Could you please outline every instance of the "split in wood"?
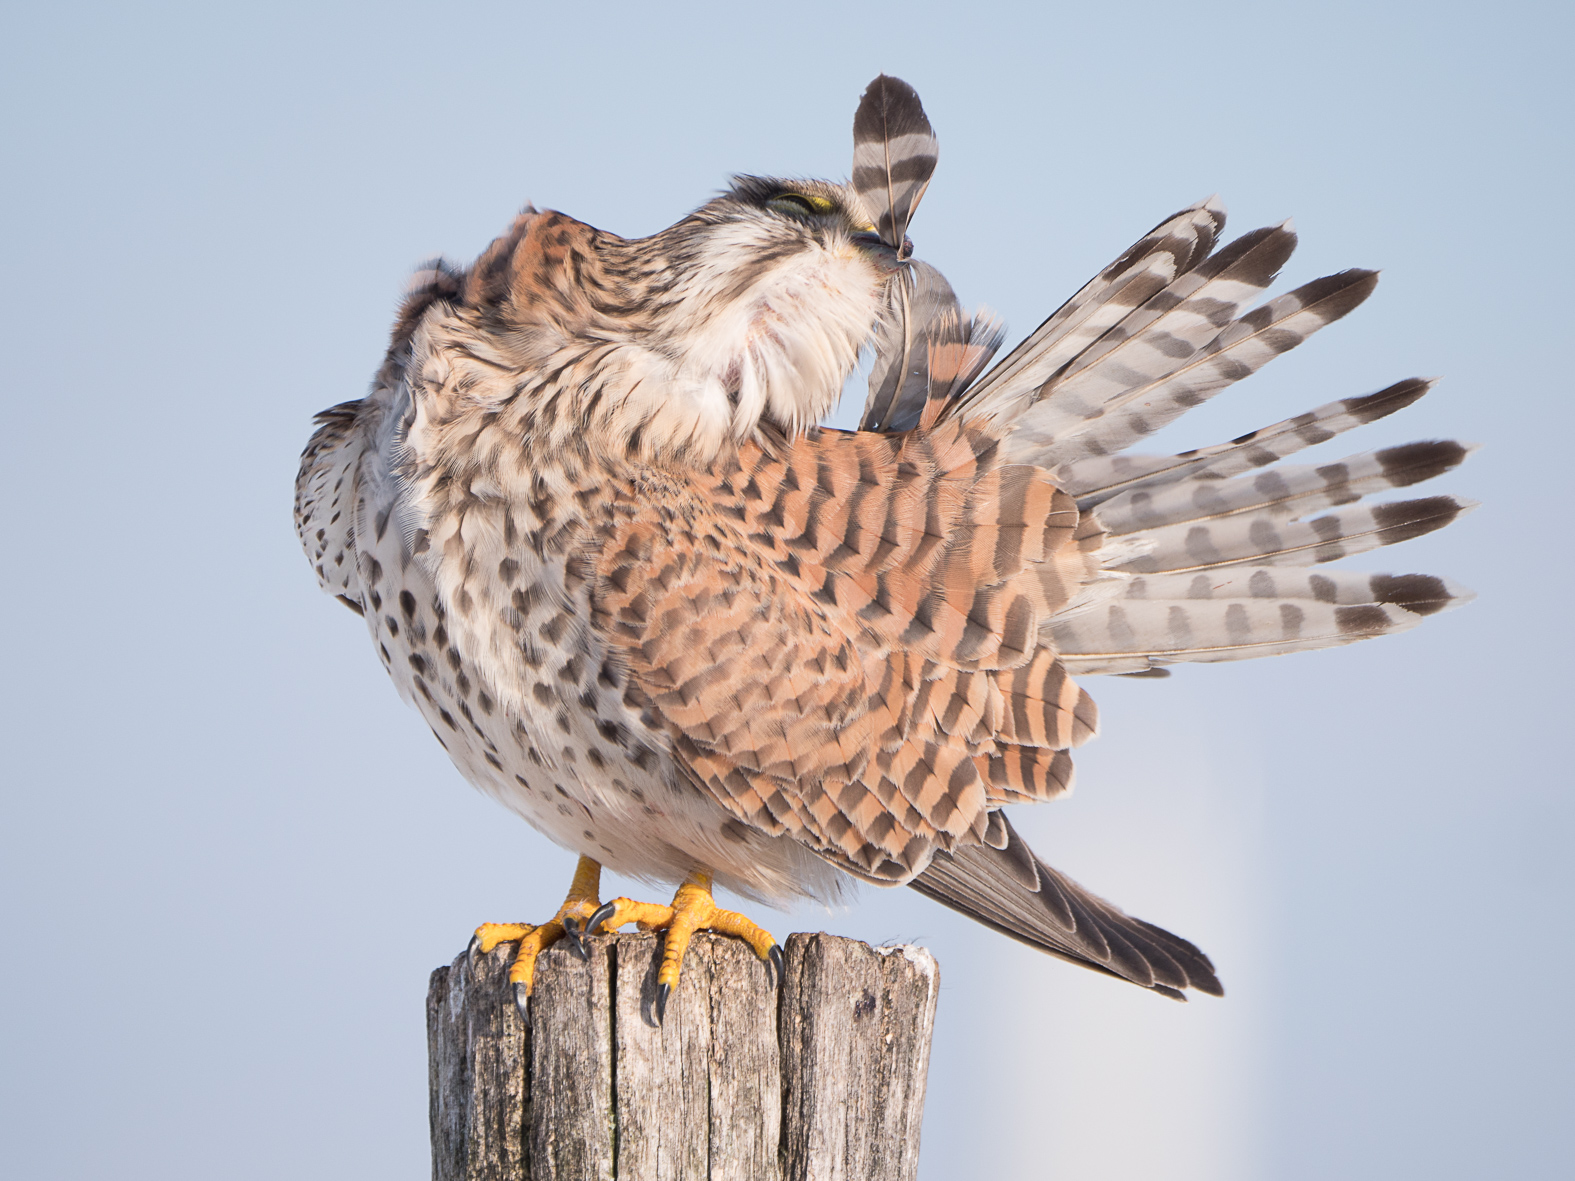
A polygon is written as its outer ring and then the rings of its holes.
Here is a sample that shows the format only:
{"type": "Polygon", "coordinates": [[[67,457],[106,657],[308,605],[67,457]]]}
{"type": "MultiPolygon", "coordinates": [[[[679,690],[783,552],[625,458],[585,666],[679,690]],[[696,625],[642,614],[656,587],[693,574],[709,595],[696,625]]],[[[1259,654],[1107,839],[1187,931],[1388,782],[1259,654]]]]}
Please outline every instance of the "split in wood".
{"type": "Polygon", "coordinates": [[[939,980],[934,958],[918,947],[878,948],[825,935],[794,935],[788,941],[773,983],[744,942],[706,933],[695,935],[661,1027],[656,1023],[663,941],[654,934],[584,937],[585,960],[570,952],[567,939],[541,955],[528,1029],[512,1001],[506,947],[434,972],[428,1003],[434,1181],[564,1181],[613,1176],[795,1180],[826,1176],[908,1181],[916,1174],[925,1078],[939,980]]]}

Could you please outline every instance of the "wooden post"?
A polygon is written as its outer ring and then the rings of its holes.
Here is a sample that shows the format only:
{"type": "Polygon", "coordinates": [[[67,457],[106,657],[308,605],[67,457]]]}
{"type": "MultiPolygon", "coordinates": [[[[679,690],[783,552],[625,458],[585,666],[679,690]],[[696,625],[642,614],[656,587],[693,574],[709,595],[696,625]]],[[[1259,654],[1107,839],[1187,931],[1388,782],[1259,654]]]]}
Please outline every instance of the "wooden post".
{"type": "Polygon", "coordinates": [[[512,944],[470,963],[464,955],[432,974],[427,1003],[433,1181],[696,1181],[910,1181],[916,1175],[927,1066],[938,991],[938,967],[929,952],[915,947],[880,948],[823,934],[791,935],[785,947],[785,976],[779,989],[770,987],[764,964],[740,941],[705,933],[695,936],[661,1027],[654,1022],[653,1005],[661,944],[656,934],[589,938],[590,959],[582,962],[560,943],[539,960],[530,1028],[519,1018],[506,977],[512,944]]]}

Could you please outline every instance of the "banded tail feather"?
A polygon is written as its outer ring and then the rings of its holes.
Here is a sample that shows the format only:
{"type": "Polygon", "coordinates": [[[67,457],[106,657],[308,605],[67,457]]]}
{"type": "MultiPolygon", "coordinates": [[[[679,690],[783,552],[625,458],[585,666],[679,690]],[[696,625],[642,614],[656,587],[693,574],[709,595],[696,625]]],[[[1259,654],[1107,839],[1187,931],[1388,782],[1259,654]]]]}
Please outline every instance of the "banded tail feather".
{"type": "Polygon", "coordinates": [[[1211,663],[1318,649],[1411,629],[1425,617],[1470,601],[1472,594],[1442,577],[1418,574],[1395,575],[1259,567],[1216,572],[1133,577],[1127,582],[1123,597],[1071,619],[1053,621],[1049,633],[1068,670],[1077,675],[1139,672],[1173,662],[1211,663]]]}
{"type": "Polygon", "coordinates": [[[1473,501],[1444,495],[1344,509],[1305,521],[1290,520],[1268,513],[1243,514],[1204,524],[1192,522],[1164,526],[1134,535],[1147,543],[1146,551],[1120,560],[1112,568],[1133,573],[1184,573],[1216,570],[1236,566],[1309,565],[1320,564],[1414,538],[1442,528],[1477,506],[1473,501]]]}
{"type": "Polygon", "coordinates": [[[1183,990],[1191,988],[1219,997],[1224,991],[1207,956],[1191,943],[1152,924],[1131,917],[1045,864],[1037,857],[998,810],[989,814],[984,843],[936,854],[929,866],[908,884],[917,891],[1011,937],[1064,960],[1129,981],[1174,999],[1185,1000],[1183,990]]]}
{"type": "Polygon", "coordinates": [[[1011,457],[1049,467],[1091,456],[1116,454],[1141,438],[1156,431],[1235,382],[1254,373],[1272,358],[1295,347],[1321,328],[1345,316],[1368,297],[1376,285],[1376,272],[1354,269],[1312,281],[1291,292],[1275,298],[1227,324],[1205,347],[1172,371],[1137,385],[1120,396],[1102,414],[1067,430],[1041,429],[1036,413],[1037,405],[1021,416],[1019,428],[1008,440],[1011,457]]]}
{"type": "Polygon", "coordinates": [[[1430,441],[1400,445],[1317,466],[1305,465],[1267,468],[1255,475],[1226,479],[1192,478],[1179,482],[1125,491],[1098,506],[1098,519],[1110,534],[1118,536],[1167,526],[1213,520],[1250,513],[1298,517],[1320,509],[1348,504],[1385,489],[1407,487],[1453,470],[1474,450],[1455,441],[1430,441]]]}
{"type": "Polygon", "coordinates": [[[1126,490],[1161,485],[1195,477],[1224,478],[1266,466],[1306,448],[1323,443],[1355,427],[1376,421],[1412,404],[1430,391],[1437,379],[1409,378],[1369,395],[1339,400],[1217,445],[1166,456],[1122,454],[1091,457],[1062,465],[1057,472],[1066,489],[1077,498],[1080,509],[1095,507],[1126,490]]]}
{"type": "Polygon", "coordinates": [[[1140,306],[1127,313],[1036,391],[1031,418],[1037,434],[1060,439],[1075,435],[1087,423],[1140,400],[1158,382],[1180,372],[1215,340],[1247,305],[1272,283],[1296,245],[1296,236],[1287,225],[1262,229],[1240,238],[1192,270],[1180,276],[1140,306]]]}
{"type": "Polygon", "coordinates": [[[855,113],[852,184],[880,239],[903,254],[908,226],[936,168],[939,146],[916,91],[902,80],[881,74],[867,88],[855,113]]]}
{"type": "MultiPolygon", "coordinates": [[[[1210,254],[1225,223],[1225,210],[1217,197],[1207,198],[1164,220],[1097,275],[977,382],[959,409],[967,416],[1007,422],[1031,403],[1033,392],[1095,336],[1086,326],[1100,306],[1125,293],[1128,286],[1144,274],[1164,274],[1168,279],[1188,272],[1210,254]]],[[[1127,293],[1125,302],[1135,306],[1132,294],[1127,293]]]]}

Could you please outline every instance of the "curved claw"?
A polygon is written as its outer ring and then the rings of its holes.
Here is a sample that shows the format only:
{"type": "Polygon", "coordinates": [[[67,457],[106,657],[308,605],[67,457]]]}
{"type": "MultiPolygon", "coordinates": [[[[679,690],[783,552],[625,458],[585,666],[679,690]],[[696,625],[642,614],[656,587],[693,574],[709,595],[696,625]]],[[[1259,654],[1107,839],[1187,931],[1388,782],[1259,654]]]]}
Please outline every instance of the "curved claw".
{"type": "Polygon", "coordinates": [[[585,930],[587,934],[594,933],[599,926],[616,913],[616,905],[612,901],[601,905],[586,921],[585,930]]]}
{"type": "Polygon", "coordinates": [[[583,962],[588,962],[589,956],[589,950],[583,939],[588,929],[581,928],[573,916],[565,915],[561,920],[565,938],[572,952],[583,962]]]}
{"type": "Polygon", "coordinates": [[[480,953],[480,939],[478,935],[473,935],[467,947],[466,958],[468,965],[473,971],[477,965],[480,953]]]}
{"type": "Polygon", "coordinates": [[[666,983],[660,983],[657,988],[654,1007],[657,1024],[662,1025],[664,1021],[667,1004],[672,992],[672,986],[666,983]]]}
{"type": "Polygon", "coordinates": [[[526,1026],[530,1027],[529,994],[529,986],[523,983],[515,983],[513,988],[515,1003],[522,1020],[526,1026]]]}
{"type": "Polygon", "coordinates": [[[768,986],[779,987],[785,976],[785,964],[783,954],[779,945],[773,944],[769,951],[767,963],[768,986]]]}

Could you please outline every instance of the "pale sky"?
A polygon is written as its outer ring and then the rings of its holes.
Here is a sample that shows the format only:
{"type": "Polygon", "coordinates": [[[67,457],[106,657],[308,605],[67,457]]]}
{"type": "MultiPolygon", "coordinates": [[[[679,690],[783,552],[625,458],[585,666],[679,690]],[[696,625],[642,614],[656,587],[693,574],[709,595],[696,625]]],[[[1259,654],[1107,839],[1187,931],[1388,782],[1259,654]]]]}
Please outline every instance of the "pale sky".
{"type": "Polygon", "coordinates": [[[1303,242],[1279,289],[1349,265],[1384,268],[1369,304],[1165,433],[1176,448],[1207,444],[1412,375],[1445,377],[1422,404],[1335,444],[1353,450],[1449,435],[1486,446],[1436,489],[1481,499],[1482,509],[1443,532],[1348,565],[1451,575],[1482,597],[1407,634],[1338,651],[1182,671],[1165,683],[1091,678],[1104,733],[1081,753],[1077,794],[1013,817],[1046,859],[1129,910],[1195,940],[1214,958],[1229,995],[1182,1006],[1039,955],[906,891],[864,890],[852,910],[755,914],[779,935],[816,928],[931,947],[943,975],[921,1176],[1186,1181],[1553,1178],[1569,1166],[1574,795],[1565,757],[1571,713],[1569,382],[1572,9],[1567,4],[597,5],[262,4],[6,5],[0,14],[7,452],[2,499],[16,528],[0,593],[8,622],[0,806],[0,1175],[27,1179],[428,1177],[423,1001],[429,971],[459,953],[479,921],[546,918],[564,893],[574,859],[468,787],[387,681],[357,619],[318,592],[290,525],[291,481],[312,413],[365,391],[408,271],[435,252],[472,259],[527,200],[629,236],[670,225],[740,171],[845,177],[856,99],[880,70],[916,85],[941,139],[940,169],[911,230],[920,254],[1022,335],[1155,221],[1212,191],[1224,194],[1236,234],[1295,215],[1303,242]]]}

